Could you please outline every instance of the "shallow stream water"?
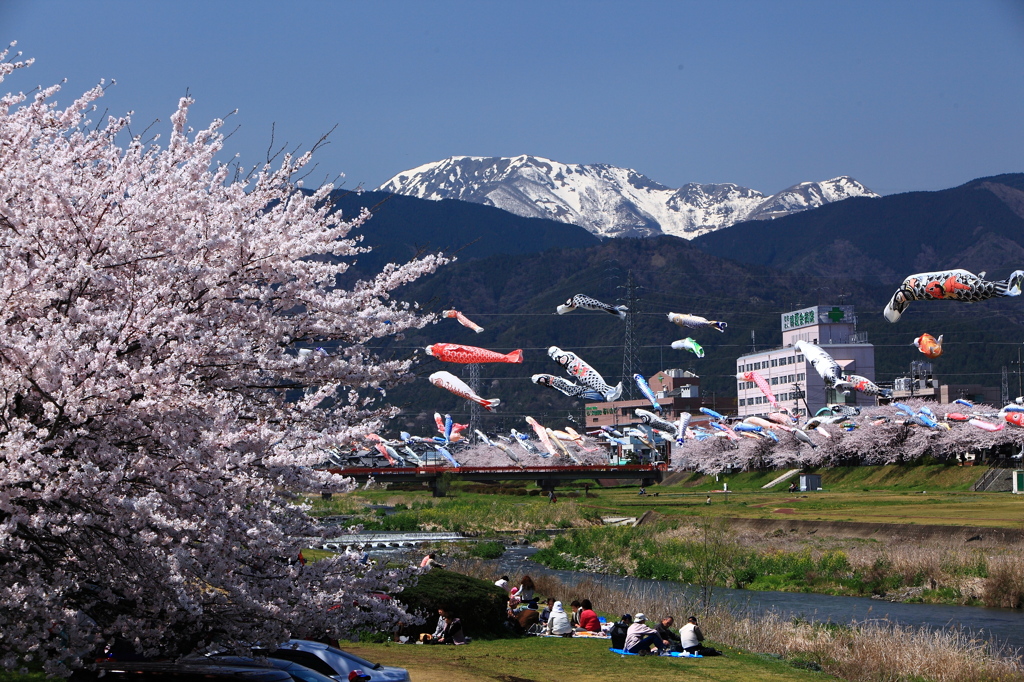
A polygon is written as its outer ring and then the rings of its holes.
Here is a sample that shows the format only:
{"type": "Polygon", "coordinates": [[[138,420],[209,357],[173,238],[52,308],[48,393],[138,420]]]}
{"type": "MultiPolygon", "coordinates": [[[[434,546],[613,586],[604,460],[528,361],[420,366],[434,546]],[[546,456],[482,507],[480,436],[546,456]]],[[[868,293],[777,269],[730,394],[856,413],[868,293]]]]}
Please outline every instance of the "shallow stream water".
{"type": "MultiPolygon", "coordinates": [[[[860,597],[835,596],[810,593],[769,592],[714,588],[714,598],[756,612],[774,611],[787,618],[800,618],[816,622],[848,623],[884,619],[904,625],[941,629],[958,628],[1015,649],[1024,649],[1024,610],[963,606],[896,603],[860,597]]],[[[534,548],[515,547],[509,549],[495,564],[496,571],[510,575],[552,575],[571,585],[586,579],[612,587],[645,586],[670,593],[682,591],[695,600],[700,597],[699,587],[671,581],[648,580],[580,571],[564,571],[549,569],[531,560],[534,548]]],[[[690,614],[676,614],[677,618],[690,614]]]]}

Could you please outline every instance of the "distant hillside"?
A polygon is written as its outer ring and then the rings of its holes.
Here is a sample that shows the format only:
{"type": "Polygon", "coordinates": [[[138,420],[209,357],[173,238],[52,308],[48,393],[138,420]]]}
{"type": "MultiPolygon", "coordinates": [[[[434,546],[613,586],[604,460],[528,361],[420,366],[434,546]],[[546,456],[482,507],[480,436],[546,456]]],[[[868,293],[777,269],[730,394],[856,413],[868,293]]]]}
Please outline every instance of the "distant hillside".
{"type": "Polygon", "coordinates": [[[389,262],[405,262],[420,253],[442,251],[463,258],[476,258],[499,254],[527,254],[555,248],[571,248],[597,245],[601,240],[580,227],[551,220],[521,217],[493,207],[455,200],[432,201],[382,192],[355,192],[338,190],[332,193],[332,199],[345,218],[356,217],[363,208],[369,209],[374,215],[358,232],[364,239],[363,244],[373,247],[373,252],[360,257],[357,268],[362,273],[373,273],[389,262]]]}
{"type": "Polygon", "coordinates": [[[857,197],[773,220],[743,223],[693,239],[693,243],[710,254],[797,273],[895,284],[914,272],[962,267],[975,272],[987,271],[990,278],[1001,278],[1024,266],[1024,174],[1008,174],[974,180],[961,186],[937,192],[914,192],[872,199],[857,197]]]}

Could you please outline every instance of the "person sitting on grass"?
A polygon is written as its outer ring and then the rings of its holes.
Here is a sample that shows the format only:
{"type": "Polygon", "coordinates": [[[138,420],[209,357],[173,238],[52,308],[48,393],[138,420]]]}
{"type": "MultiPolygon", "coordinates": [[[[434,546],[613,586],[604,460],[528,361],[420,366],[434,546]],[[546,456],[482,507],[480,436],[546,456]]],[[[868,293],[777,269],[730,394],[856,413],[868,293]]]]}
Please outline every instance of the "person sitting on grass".
{"type": "Polygon", "coordinates": [[[650,654],[650,647],[653,645],[657,647],[659,655],[668,648],[669,642],[661,638],[657,631],[646,625],[646,615],[638,612],[634,617],[634,622],[628,629],[624,648],[629,653],[644,655],[650,654]]]}
{"type": "Polygon", "coordinates": [[[546,625],[552,612],[555,601],[555,599],[549,597],[546,601],[546,606],[541,610],[539,618],[542,624],[546,625]]]}
{"type": "Polygon", "coordinates": [[[509,628],[516,634],[525,634],[529,632],[533,626],[539,622],[539,612],[534,608],[526,608],[516,611],[509,608],[508,615],[509,628]]]}
{"type": "Polygon", "coordinates": [[[573,627],[579,627],[579,615],[582,608],[580,600],[574,600],[570,603],[571,611],[570,618],[570,622],[573,627]]]}
{"type": "Polygon", "coordinates": [[[463,631],[461,619],[455,617],[448,608],[441,607],[438,613],[446,619],[446,625],[443,632],[440,637],[433,641],[434,643],[459,645],[468,643],[463,631]]]}
{"type": "Polygon", "coordinates": [[[662,619],[659,624],[655,629],[662,638],[664,640],[669,642],[669,649],[672,651],[682,651],[681,639],[679,634],[675,633],[671,629],[674,624],[674,619],[671,615],[662,619]]]}
{"type": "Polygon", "coordinates": [[[573,634],[573,628],[565,611],[560,601],[555,601],[548,619],[545,629],[546,634],[553,635],[559,635],[565,637],[571,637],[573,634]]]}
{"type": "Polygon", "coordinates": [[[611,639],[612,648],[623,650],[624,649],[628,628],[633,624],[633,619],[631,614],[623,614],[620,620],[613,625],[609,632],[611,639]]]}
{"type": "Polygon", "coordinates": [[[599,618],[593,609],[592,604],[588,598],[581,601],[581,607],[579,611],[579,625],[574,629],[577,631],[586,631],[600,633],[601,629],[601,624],[599,618]]]}
{"type": "Polygon", "coordinates": [[[438,609],[439,616],[438,621],[433,634],[427,633],[421,633],[419,637],[420,642],[431,644],[436,643],[439,638],[443,635],[447,625],[447,619],[444,614],[444,609],[438,609]]]}
{"type": "Polygon", "coordinates": [[[682,626],[679,631],[682,650],[688,653],[697,654],[703,656],[718,656],[722,653],[716,649],[703,646],[704,636],[699,626],[695,616],[690,616],[687,623],[682,626]]]}
{"type": "Polygon", "coordinates": [[[535,596],[535,584],[529,575],[525,575],[522,577],[517,595],[523,603],[527,603],[533,600],[535,596]]]}

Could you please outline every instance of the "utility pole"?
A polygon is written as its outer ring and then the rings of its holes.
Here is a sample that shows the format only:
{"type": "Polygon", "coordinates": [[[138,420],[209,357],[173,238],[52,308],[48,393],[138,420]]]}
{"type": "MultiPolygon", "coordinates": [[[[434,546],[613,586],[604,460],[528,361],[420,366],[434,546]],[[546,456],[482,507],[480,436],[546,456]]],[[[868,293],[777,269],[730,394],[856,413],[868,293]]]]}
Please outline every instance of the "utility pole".
{"type": "MultiPolygon", "coordinates": [[[[1017,364],[1018,384],[1018,396],[1024,395],[1024,387],[1022,387],[1022,358],[1021,349],[1022,348],[1018,347],[1018,360],[1015,362],[1011,361],[1011,364],[1017,364]]],[[[1007,401],[1003,403],[1006,404],[1007,401]]]]}
{"type": "MultiPolygon", "coordinates": [[[[481,390],[480,385],[480,366],[476,363],[471,363],[466,365],[467,382],[472,390],[479,395],[481,390]]],[[[481,406],[475,402],[470,401],[470,422],[469,429],[471,436],[480,428],[481,406]]]]}
{"type": "Polygon", "coordinates": [[[622,399],[627,400],[637,400],[637,389],[633,380],[633,375],[639,370],[638,347],[635,335],[639,300],[637,294],[637,288],[632,270],[629,270],[627,276],[625,303],[628,309],[626,313],[622,371],[623,392],[622,399]]]}
{"type": "Polygon", "coordinates": [[[794,394],[794,400],[797,412],[799,409],[799,402],[801,398],[803,398],[805,407],[805,413],[809,418],[810,416],[809,406],[806,399],[806,393],[797,382],[793,384],[794,394]]]}
{"type": "Polygon", "coordinates": [[[1001,372],[1001,397],[1002,405],[1005,405],[1009,403],[1008,368],[1004,365],[1001,372]]]}

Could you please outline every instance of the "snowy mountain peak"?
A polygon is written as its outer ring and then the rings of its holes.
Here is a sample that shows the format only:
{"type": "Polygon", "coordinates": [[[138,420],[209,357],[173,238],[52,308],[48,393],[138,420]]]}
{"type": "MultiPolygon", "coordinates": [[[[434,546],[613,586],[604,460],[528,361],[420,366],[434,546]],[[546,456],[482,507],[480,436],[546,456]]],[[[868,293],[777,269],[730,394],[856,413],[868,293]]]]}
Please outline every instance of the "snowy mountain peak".
{"type": "Polygon", "coordinates": [[[643,237],[669,234],[689,239],[745,220],[768,219],[856,196],[879,196],[852,178],[844,176],[821,182],[803,182],[770,196],[731,183],[715,184],[690,183],[678,189],[670,189],[631,169],[602,164],[566,164],[536,156],[522,155],[514,157],[486,157],[456,156],[399,173],[377,189],[432,200],[454,199],[491,205],[522,216],[553,219],[578,225],[601,237],[643,237]]]}

